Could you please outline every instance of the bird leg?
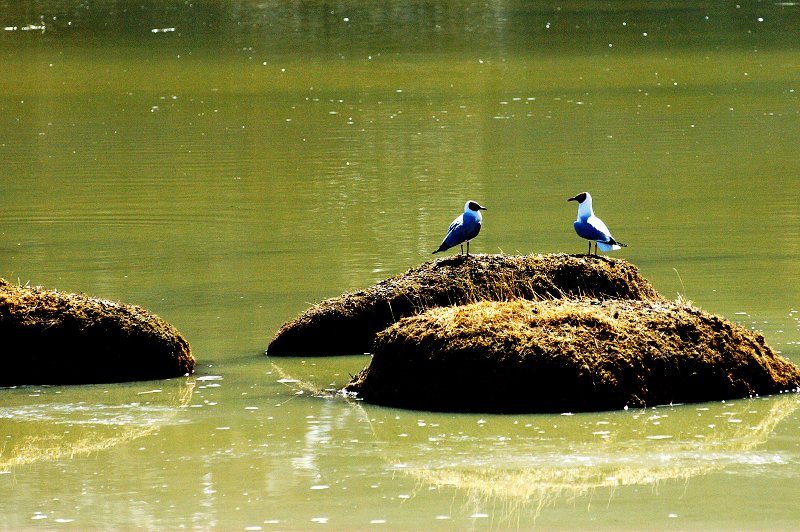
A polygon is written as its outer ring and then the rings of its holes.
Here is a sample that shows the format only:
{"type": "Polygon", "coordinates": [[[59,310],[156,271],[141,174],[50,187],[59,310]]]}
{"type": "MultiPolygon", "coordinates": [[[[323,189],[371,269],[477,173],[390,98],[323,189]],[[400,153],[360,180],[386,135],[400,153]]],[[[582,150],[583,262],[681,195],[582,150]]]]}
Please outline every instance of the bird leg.
{"type": "Polygon", "coordinates": [[[461,250],[460,255],[463,255],[464,253],[464,249],[463,244],[464,243],[460,244],[460,248],[461,250]]]}
{"type": "Polygon", "coordinates": [[[592,240],[588,241],[588,250],[587,255],[591,255],[592,245],[592,240]]]}
{"type": "Polygon", "coordinates": [[[468,258],[469,256],[469,242],[470,244],[469,240],[466,242],[467,246],[467,250],[466,254],[468,258]]]}

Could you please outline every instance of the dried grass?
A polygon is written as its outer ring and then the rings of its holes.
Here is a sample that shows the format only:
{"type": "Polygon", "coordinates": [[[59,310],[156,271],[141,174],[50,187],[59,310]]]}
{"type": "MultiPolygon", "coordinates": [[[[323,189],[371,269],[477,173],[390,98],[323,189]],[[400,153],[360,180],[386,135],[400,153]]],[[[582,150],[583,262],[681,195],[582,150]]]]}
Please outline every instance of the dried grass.
{"type": "Polygon", "coordinates": [[[535,300],[575,298],[663,300],[647,280],[642,277],[637,268],[623,260],[582,255],[553,254],[522,256],[490,255],[453,256],[427,262],[400,275],[390,278],[364,290],[328,299],[314,306],[281,327],[267,349],[267,354],[273,356],[319,356],[370,352],[376,333],[402,318],[420,313],[429,308],[462,304],[486,300],[504,301],[520,298],[535,300]]]}
{"type": "Polygon", "coordinates": [[[372,363],[345,388],[367,401],[378,404],[427,410],[498,412],[555,412],[605,410],[688,402],[698,402],[773,393],[800,387],[800,368],[775,353],[760,334],[688,305],[659,300],[566,300],[537,302],[518,300],[506,302],[482,302],[461,306],[431,309],[422,314],[404,319],[377,335],[372,363]]]}
{"type": "Polygon", "coordinates": [[[5,369],[0,375],[0,387],[27,384],[60,384],[117,382],[168,378],[192,373],[195,363],[189,344],[174,327],[140,307],[113,302],[78,294],[63,293],[58,291],[16,286],[0,278],[0,336],[5,369]]]}

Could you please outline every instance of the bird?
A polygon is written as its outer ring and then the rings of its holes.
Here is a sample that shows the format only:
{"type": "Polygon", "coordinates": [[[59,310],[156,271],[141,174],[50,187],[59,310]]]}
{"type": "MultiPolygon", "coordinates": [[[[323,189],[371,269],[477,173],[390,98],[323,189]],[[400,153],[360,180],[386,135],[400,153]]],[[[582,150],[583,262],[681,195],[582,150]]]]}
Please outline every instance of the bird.
{"type": "Polygon", "coordinates": [[[589,249],[588,254],[591,254],[592,244],[593,240],[595,243],[595,255],[597,255],[597,248],[605,252],[607,251],[618,250],[627,245],[615,240],[604,222],[595,215],[592,208],[592,198],[589,192],[583,192],[566,200],[578,202],[578,213],[577,218],[573,225],[576,232],[582,238],[589,240],[589,249]]]}
{"type": "Polygon", "coordinates": [[[467,256],[469,256],[469,241],[477,236],[481,229],[482,217],[480,211],[487,209],[474,201],[470,200],[465,203],[464,212],[455,219],[450,225],[447,233],[439,248],[432,252],[434,254],[446,250],[456,245],[460,245],[462,255],[463,253],[463,243],[466,242],[467,246],[467,256]]]}

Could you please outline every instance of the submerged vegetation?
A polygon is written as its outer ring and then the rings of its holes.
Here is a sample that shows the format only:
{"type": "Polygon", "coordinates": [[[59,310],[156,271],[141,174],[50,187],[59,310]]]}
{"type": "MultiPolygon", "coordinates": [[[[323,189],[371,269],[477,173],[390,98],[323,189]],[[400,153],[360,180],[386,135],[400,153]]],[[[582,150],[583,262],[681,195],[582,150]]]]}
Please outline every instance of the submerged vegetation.
{"type": "Polygon", "coordinates": [[[113,302],[78,294],[73,294],[39,288],[20,287],[0,279],[0,340],[3,344],[3,369],[0,386],[31,384],[65,384],[115,382],[157,379],[179,376],[193,372],[195,363],[189,344],[174,327],[140,307],[113,302]]]}
{"type": "Polygon", "coordinates": [[[321,302],[282,326],[268,347],[267,354],[273,356],[319,356],[371,352],[376,334],[401,318],[418,314],[429,308],[463,304],[486,300],[504,301],[519,298],[538,300],[569,298],[583,298],[649,300],[662,300],[661,296],[633,265],[623,260],[579,255],[554,254],[521,256],[489,255],[453,256],[431,261],[358,292],[348,293],[321,302]]]}
{"type": "Polygon", "coordinates": [[[481,302],[463,306],[431,309],[418,316],[407,317],[378,335],[372,363],[345,388],[366,401],[384,405],[431,410],[499,412],[552,412],[604,410],[723,399],[775,393],[800,387],[800,368],[775,353],[760,334],[690,306],[666,301],[585,300],[481,302]]]}

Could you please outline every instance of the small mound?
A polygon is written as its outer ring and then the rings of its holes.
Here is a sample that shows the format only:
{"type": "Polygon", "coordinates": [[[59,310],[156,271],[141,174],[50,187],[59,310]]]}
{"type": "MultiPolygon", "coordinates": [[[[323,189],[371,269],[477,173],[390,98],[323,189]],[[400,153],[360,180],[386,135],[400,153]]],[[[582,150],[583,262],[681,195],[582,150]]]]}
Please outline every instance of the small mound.
{"type": "Polygon", "coordinates": [[[508,302],[483,302],[457,307],[435,309],[402,320],[378,335],[372,363],[344,389],[371,403],[422,410],[517,413],[593,411],[746,397],[758,394],[770,394],[800,387],[800,368],[775,353],[760,334],[690,306],[664,301],[605,301],[569,300],[538,302],[520,300],[508,302]]]}
{"type": "Polygon", "coordinates": [[[489,300],[503,301],[518,298],[535,300],[585,297],[603,299],[662,300],[661,296],[634,266],[624,260],[580,255],[553,254],[522,256],[490,255],[453,256],[428,262],[403,274],[390,278],[364,290],[328,299],[312,307],[293,320],[283,325],[267,348],[266,354],[273,356],[317,356],[362,353],[371,351],[376,333],[402,318],[420,313],[429,308],[489,300]]]}
{"type": "Polygon", "coordinates": [[[19,287],[0,279],[0,341],[2,345],[4,371],[0,376],[0,387],[27,384],[84,384],[159,379],[184,375],[193,372],[195,362],[188,343],[174,327],[140,307],[112,302],[77,294],[71,294],[37,288],[19,287]]]}

